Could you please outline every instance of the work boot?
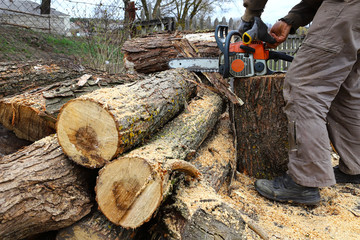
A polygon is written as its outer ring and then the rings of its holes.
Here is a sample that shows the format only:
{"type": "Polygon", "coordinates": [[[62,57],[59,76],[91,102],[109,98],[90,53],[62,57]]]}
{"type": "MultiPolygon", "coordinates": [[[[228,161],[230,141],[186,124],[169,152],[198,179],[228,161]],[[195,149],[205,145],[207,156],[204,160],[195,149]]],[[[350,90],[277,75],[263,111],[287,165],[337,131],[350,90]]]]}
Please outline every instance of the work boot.
{"type": "Polygon", "coordinates": [[[343,173],[339,168],[339,166],[336,166],[332,169],[334,169],[335,179],[336,179],[336,183],[345,183],[360,184],[360,174],[356,175],[351,175],[343,173]]]}
{"type": "Polygon", "coordinates": [[[318,187],[308,187],[302,186],[294,182],[289,175],[285,174],[285,175],[276,178],[272,180],[260,179],[256,180],[255,185],[256,190],[263,196],[269,199],[282,202],[291,202],[309,205],[317,205],[320,201],[320,195],[318,187]]]}

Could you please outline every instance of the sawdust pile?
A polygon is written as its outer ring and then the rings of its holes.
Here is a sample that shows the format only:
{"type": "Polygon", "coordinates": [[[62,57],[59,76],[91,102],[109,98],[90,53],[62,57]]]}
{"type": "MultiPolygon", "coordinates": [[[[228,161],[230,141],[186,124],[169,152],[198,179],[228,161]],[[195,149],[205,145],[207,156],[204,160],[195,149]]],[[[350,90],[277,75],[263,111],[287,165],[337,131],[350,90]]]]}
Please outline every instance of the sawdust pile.
{"type": "MultiPolygon", "coordinates": [[[[314,207],[309,207],[301,205],[279,203],[265,199],[258,194],[254,187],[254,183],[255,179],[237,172],[232,182],[228,181],[224,182],[219,192],[225,200],[234,205],[239,210],[252,219],[266,232],[270,239],[360,239],[360,184],[341,184],[321,189],[321,201],[319,205],[314,207]]],[[[234,164],[235,152],[232,141],[233,141],[230,128],[229,116],[225,113],[216,128],[216,132],[205,143],[205,148],[209,151],[200,151],[199,161],[205,162],[210,158],[221,158],[222,161],[227,161],[234,164]]],[[[247,239],[262,239],[254,232],[247,228],[247,239]]],[[[334,165],[337,164],[335,157],[334,165]]]]}

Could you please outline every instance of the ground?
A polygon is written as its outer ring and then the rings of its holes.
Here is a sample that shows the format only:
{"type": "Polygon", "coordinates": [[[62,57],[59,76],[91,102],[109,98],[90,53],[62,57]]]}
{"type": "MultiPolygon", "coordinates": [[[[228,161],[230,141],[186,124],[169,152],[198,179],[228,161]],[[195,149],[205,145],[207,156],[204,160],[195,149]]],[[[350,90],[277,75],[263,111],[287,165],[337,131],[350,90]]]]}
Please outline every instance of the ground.
{"type": "MultiPolygon", "coordinates": [[[[312,207],[277,202],[268,200],[259,195],[254,188],[254,180],[256,179],[241,173],[237,172],[235,178],[232,183],[226,182],[220,190],[221,195],[256,223],[269,237],[269,239],[326,239],[353,240],[360,239],[360,184],[339,184],[334,186],[321,189],[321,201],[319,205],[312,207]]],[[[229,119],[226,113],[224,114],[219,124],[217,132],[206,143],[205,148],[221,153],[221,158],[231,162],[235,157],[235,153],[233,145],[229,119]]],[[[247,232],[247,239],[262,239],[248,227],[247,232]]],[[[208,157],[214,157],[215,156],[204,152],[200,156],[205,162],[208,157]]],[[[334,152],[333,157],[333,165],[337,164],[337,156],[334,152]]]]}

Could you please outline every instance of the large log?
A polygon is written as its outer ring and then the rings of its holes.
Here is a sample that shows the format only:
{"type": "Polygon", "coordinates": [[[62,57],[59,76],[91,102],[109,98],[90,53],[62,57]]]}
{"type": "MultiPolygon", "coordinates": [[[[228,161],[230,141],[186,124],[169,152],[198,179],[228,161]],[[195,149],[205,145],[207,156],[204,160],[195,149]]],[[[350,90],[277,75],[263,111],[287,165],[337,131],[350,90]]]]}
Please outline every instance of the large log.
{"type": "Polygon", "coordinates": [[[217,58],[219,55],[219,50],[216,46],[215,40],[211,41],[196,41],[195,43],[198,48],[194,47],[187,39],[180,35],[164,34],[156,34],[144,37],[132,39],[124,43],[122,50],[124,52],[125,66],[129,72],[133,70],[140,73],[150,73],[162,71],[169,69],[168,63],[170,59],[182,57],[189,57],[189,54],[194,56],[201,52],[204,56],[217,58]]]}
{"type": "Polygon", "coordinates": [[[55,122],[60,109],[66,102],[82,95],[104,87],[111,87],[143,79],[139,76],[131,75],[109,75],[95,72],[91,74],[86,74],[79,78],[55,83],[45,87],[41,87],[10,97],[4,98],[0,100],[0,124],[2,124],[9,130],[13,131],[18,138],[25,139],[29,141],[36,141],[49,135],[55,133],[55,122]]]}
{"type": "MultiPolygon", "coordinates": [[[[209,39],[208,35],[205,41],[201,34],[193,34],[190,36],[175,36],[167,34],[159,34],[142,38],[138,38],[125,42],[125,43],[122,49],[124,52],[125,66],[129,72],[134,71],[142,73],[151,73],[168,69],[168,62],[173,58],[205,57],[218,58],[220,54],[220,52],[213,36],[209,39]]],[[[229,83],[218,73],[204,73],[202,76],[210,82],[215,87],[214,91],[235,104],[243,105],[243,101],[229,89],[229,83]]]]}
{"type": "Polygon", "coordinates": [[[198,170],[183,160],[190,160],[194,155],[196,150],[206,137],[212,130],[222,111],[223,103],[220,97],[213,93],[206,91],[205,95],[200,95],[198,99],[191,101],[187,110],[178,116],[153,137],[151,141],[144,146],[134,150],[123,156],[113,161],[100,170],[96,187],[96,195],[99,208],[109,220],[115,224],[128,228],[134,228],[138,227],[150,219],[153,214],[158,208],[161,202],[168,194],[172,185],[170,178],[172,172],[176,170],[184,171],[193,176],[198,176],[198,170]]]}
{"type": "Polygon", "coordinates": [[[88,170],[75,165],[63,154],[58,144],[55,136],[50,136],[36,142],[29,146],[15,153],[0,158],[0,239],[22,239],[35,234],[59,229],[70,225],[77,221],[89,213],[93,204],[93,196],[90,182],[94,180],[88,170]]]}
{"type": "Polygon", "coordinates": [[[234,80],[234,85],[235,93],[244,99],[245,104],[241,106],[233,106],[233,121],[235,125],[236,132],[237,170],[255,177],[262,178],[271,178],[278,175],[284,174],[287,170],[288,154],[287,117],[283,111],[284,103],[282,90],[283,88],[284,74],[279,75],[275,75],[246,78],[239,78],[234,80]]]}
{"type": "Polygon", "coordinates": [[[65,62],[58,62],[31,61],[27,62],[0,62],[0,98],[11,95],[18,94],[25,91],[30,89],[34,89],[38,87],[48,85],[52,83],[59,82],[71,79],[78,77],[82,74],[80,69],[65,62]]]}
{"type": "Polygon", "coordinates": [[[59,142],[65,152],[72,160],[81,165],[91,168],[99,168],[121,153],[144,141],[150,135],[172,118],[183,108],[189,98],[195,91],[194,85],[188,80],[195,81],[195,76],[187,71],[179,69],[180,70],[170,70],[159,73],[140,82],[107,89],[101,89],[68,102],[62,109],[59,115],[57,125],[57,130],[59,142]]]}
{"type": "Polygon", "coordinates": [[[186,184],[183,182],[176,186],[176,191],[163,206],[152,223],[150,230],[152,236],[166,236],[170,239],[245,239],[243,214],[235,208],[227,201],[223,199],[216,193],[224,183],[229,183],[235,167],[235,153],[233,143],[233,137],[230,130],[230,123],[228,114],[224,113],[212,134],[204,143],[200,148],[195,159],[189,161],[196,166],[202,174],[202,181],[198,183],[186,184]]]}
{"type": "Polygon", "coordinates": [[[152,229],[152,236],[167,236],[167,239],[187,240],[208,239],[228,239],[239,240],[246,239],[245,228],[245,222],[242,213],[235,208],[232,204],[222,198],[208,185],[203,182],[188,184],[181,183],[177,185],[176,193],[171,198],[172,204],[164,207],[157,218],[157,223],[152,229]]]}
{"type": "Polygon", "coordinates": [[[49,87],[43,92],[43,96],[45,99],[45,113],[52,116],[56,118],[62,106],[67,102],[72,99],[76,98],[80,96],[94,91],[101,88],[107,88],[128,83],[139,81],[145,78],[139,75],[129,74],[111,74],[92,72],[84,75],[76,79],[55,84],[49,87]]]}

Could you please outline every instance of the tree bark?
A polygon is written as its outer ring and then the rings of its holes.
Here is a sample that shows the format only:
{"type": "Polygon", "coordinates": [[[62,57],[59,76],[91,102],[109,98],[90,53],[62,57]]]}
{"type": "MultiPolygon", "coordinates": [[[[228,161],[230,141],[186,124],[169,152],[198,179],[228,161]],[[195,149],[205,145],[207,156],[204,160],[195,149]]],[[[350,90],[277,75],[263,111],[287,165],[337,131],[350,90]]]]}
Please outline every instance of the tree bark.
{"type": "Polygon", "coordinates": [[[136,239],[136,235],[137,231],[133,230],[128,230],[119,226],[113,224],[99,211],[95,210],[95,211],[85,217],[78,222],[66,228],[60,230],[56,236],[56,240],[65,240],[69,239],[74,240],[127,240],[136,239]]]}
{"type": "Polygon", "coordinates": [[[134,75],[111,75],[96,73],[91,74],[87,74],[75,79],[52,84],[46,87],[42,87],[11,97],[5,98],[0,100],[0,124],[15,133],[18,138],[25,139],[29,141],[36,141],[49,135],[55,133],[55,125],[57,117],[61,107],[68,101],[75,98],[103,87],[112,87],[126,83],[142,79],[142,77],[134,75]]]}
{"type": "Polygon", "coordinates": [[[82,75],[81,71],[72,66],[67,66],[65,63],[34,61],[32,62],[4,62],[0,63],[0,98],[12,95],[21,93],[27,90],[34,89],[41,86],[49,85],[56,82],[60,82],[78,77],[82,75]]]}
{"type": "Polygon", "coordinates": [[[70,225],[77,221],[90,212],[93,198],[89,184],[91,176],[87,170],[75,165],[63,154],[58,144],[55,136],[49,136],[34,143],[13,154],[0,158],[0,239],[22,239],[38,233],[59,229],[70,225]]]}
{"type": "Polygon", "coordinates": [[[169,194],[172,183],[170,180],[171,172],[176,170],[183,171],[192,176],[197,177],[199,173],[196,168],[183,160],[190,160],[194,155],[196,150],[206,137],[212,130],[222,111],[223,103],[220,97],[215,94],[208,91],[207,93],[194,100],[189,104],[189,108],[164,127],[152,140],[151,142],[140,148],[136,149],[106,165],[99,173],[96,188],[97,201],[100,209],[109,220],[115,224],[128,228],[135,228],[141,225],[150,219],[153,214],[158,208],[162,200],[169,194]]]}
{"type": "Polygon", "coordinates": [[[237,170],[258,178],[271,178],[275,176],[284,174],[287,170],[288,154],[287,117],[283,111],[284,103],[283,95],[282,91],[283,87],[284,75],[272,75],[238,79],[234,79],[234,85],[235,93],[243,98],[245,103],[243,106],[233,106],[233,121],[235,125],[236,132],[237,170]]]}
{"type": "Polygon", "coordinates": [[[171,70],[159,73],[140,82],[121,86],[109,89],[101,89],[68,102],[62,109],[59,115],[57,125],[57,130],[59,142],[65,152],[72,160],[81,165],[91,168],[97,168],[101,167],[119,154],[129,149],[142,142],[150,135],[172,118],[183,108],[186,101],[195,91],[194,85],[187,80],[195,80],[194,75],[184,70],[171,70]]]}

